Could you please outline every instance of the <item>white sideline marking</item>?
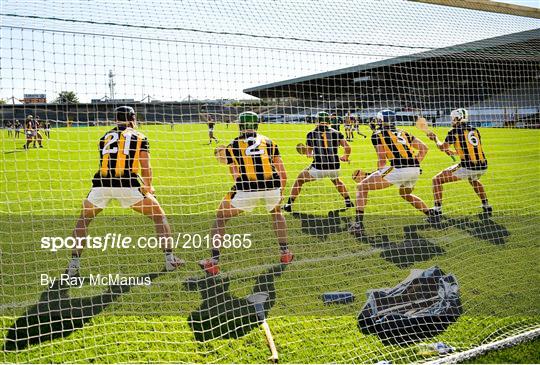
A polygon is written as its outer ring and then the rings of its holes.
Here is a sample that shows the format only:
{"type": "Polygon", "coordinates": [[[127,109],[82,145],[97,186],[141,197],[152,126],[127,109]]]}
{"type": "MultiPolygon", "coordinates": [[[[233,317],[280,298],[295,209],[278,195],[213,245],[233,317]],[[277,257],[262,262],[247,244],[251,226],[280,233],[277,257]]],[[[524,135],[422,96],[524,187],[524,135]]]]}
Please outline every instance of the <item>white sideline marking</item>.
{"type": "Polygon", "coordinates": [[[27,301],[23,302],[13,303],[1,304],[0,307],[0,311],[1,311],[14,308],[26,307],[30,305],[34,305],[37,304],[37,301],[27,301]]]}
{"type": "MultiPolygon", "coordinates": [[[[318,263],[326,261],[331,261],[345,259],[355,257],[363,257],[370,256],[376,253],[382,252],[382,249],[374,248],[369,249],[355,253],[351,253],[343,254],[337,256],[309,258],[301,260],[297,260],[295,259],[292,263],[288,265],[293,267],[301,264],[318,263]]],[[[267,264],[255,266],[241,268],[229,271],[225,273],[228,277],[242,277],[242,274],[253,272],[260,273],[261,269],[266,270],[271,268],[274,266],[279,265],[279,262],[274,264],[267,264]]]]}
{"type": "MultiPolygon", "coordinates": [[[[311,258],[300,260],[295,260],[291,265],[295,266],[301,264],[317,263],[327,261],[339,260],[354,257],[366,257],[382,251],[382,249],[371,248],[371,249],[366,250],[355,253],[342,254],[342,255],[326,257],[311,258]]],[[[264,264],[266,265],[253,266],[245,268],[241,268],[226,272],[227,277],[242,277],[242,274],[253,272],[260,273],[261,269],[266,270],[278,264],[264,264]]],[[[0,312],[10,309],[25,307],[32,305],[36,305],[37,301],[26,301],[24,302],[0,304],[0,312]]],[[[177,283],[178,279],[171,278],[171,280],[161,280],[158,282],[151,284],[156,285],[168,283],[177,283]]]]}

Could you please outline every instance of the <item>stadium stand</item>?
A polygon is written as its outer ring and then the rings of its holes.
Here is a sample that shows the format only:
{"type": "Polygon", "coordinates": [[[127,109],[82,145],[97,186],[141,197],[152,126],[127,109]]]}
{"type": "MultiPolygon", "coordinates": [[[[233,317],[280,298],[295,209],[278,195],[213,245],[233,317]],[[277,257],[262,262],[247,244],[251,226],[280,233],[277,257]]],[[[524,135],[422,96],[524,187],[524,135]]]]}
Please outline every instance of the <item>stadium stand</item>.
{"type": "MultiPolygon", "coordinates": [[[[292,104],[297,100],[315,110],[324,109],[343,113],[352,110],[366,119],[382,108],[396,109],[403,124],[409,122],[408,114],[421,113],[438,125],[448,125],[450,109],[463,105],[470,109],[472,121],[484,126],[522,126],[535,126],[533,115],[539,112],[540,88],[538,82],[531,85],[531,79],[537,77],[540,61],[537,54],[540,47],[540,28],[493,38],[375,62],[244,89],[245,93],[264,99],[286,99],[292,104]]],[[[282,111],[275,114],[287,114],[282,111]]]]}

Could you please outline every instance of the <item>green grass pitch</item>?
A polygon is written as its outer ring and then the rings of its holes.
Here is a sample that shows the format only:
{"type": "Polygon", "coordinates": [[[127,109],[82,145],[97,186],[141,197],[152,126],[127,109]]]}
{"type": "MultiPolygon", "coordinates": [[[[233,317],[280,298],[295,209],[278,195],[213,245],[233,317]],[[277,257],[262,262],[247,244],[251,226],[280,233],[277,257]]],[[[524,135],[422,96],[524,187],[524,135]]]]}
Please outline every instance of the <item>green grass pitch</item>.
{"type": "MultiPolygon", "coordinates": [[[[268,316],[282,362],[293,363],[415,361],[428,357],[417,345],[399,346],[384,345],[376,336],[362,335],[356,327],[356,315],[362,306],[367,289],[392,286],[404,279],[412,268],[426,268],[436,265],[458,277],[465,314],[445,332],[429,342],[442,341],[462,350],[540,325],[539,250],[538,245],[540,204],[537,195],[539,188],[540,131],[482,128],[481,133],[490,168],[483,180],[495,211],[493,222],[509,234],[502,243],[481,231],[491,227],[475,226],[480,203],[466,181],[445,186],[444,209],[449,218],[465,222],[444,230],[426,229],[420,234],[435,246],[437,253],[405,263],[381,256],[381,249],[357,241],[341,230],[317,234],[302,226],[302,220],[288,214],[289,240],[297,260],[278,276],[273,276],[269,285],[275,286],[275,300],[268,316]],[[352,305],[324,305],[318,296],[327,291],[352,291],[357,299],[352,305]]],[[[23,139],[15,141],[1,132],[3,181],[0,190],[1,271],[0,332],[4,341],[12,324],[38,301],[45,288],[39,285],[39,274],[46,273],[54,277],[64,271],[69,259],[69,251],[48,252],[38,246],[42,236],[70,236],[82,200],[90,190],[90,181],[98,166],[97,141],[108,127],[53,129],[44,149],[21,150],[23,139]]],[[[203,276],[195,261],[207,256],[207,249],[178,249],[177,254],[188,261],[184,269],[156,277],[150,287],[135,287],[116,298],[67,337],[43,341],[18,351],[0,352],[1,362],[99,362],[207,362],[262,363],[269,355],[262,330],[255,328],[236,339],[219,339],[197,342],[186,318],[201,305],[201,292],[186,289],[185,279],[203,276]]],[[[219,165],[213,155],[213,146],[208,146],[205,125],[144,126],[140,128],[149,138],[157,196],[168,215],[174,233],[208,234],[218,202],[233,184],[226,166],[219,165]]],[[[223,290],[233,298],[244,298],[280,258],[269,219],[259,207],[254,214],[232,220],[228,228],[229,233],[252,234],[254,244],[250,250],[225,250],[221,267],[230,284],[223,290]]],[[[370,193],[365,223],[370,234],[384,235],[397,244],[403,239],[403,226],[422,223],[423,217],[400,199],[395,188],[370,193]]],[[[160,250],[138,249],[100,251],[87,249],[82,258],[82,275],[116,273],[136,275],[160,271],[164,261],[160,250]]],[[[310,162],[295,152],[295,144],[303,142],[310,125],[261,125],[260,131],[279,145],[288,173],[287,194],[296,176],[310,162]]],[[[294,208],[321,223],[328,222],[328,212],[342,207],[342,201],[329,180],[306,185],[294,208]]],[[[98,235],[111,231],[136,236],[154,234],[151,223],[114,203],[93,222],[89,234],[98,235]]],[[[432,206],[431,177],[453,163],[429,141],[429,150],[415,193],[432,206]]],[[[375,169],[375,153],[368,139],[355,138],[351,164],[343,165],[342,176],[351,193],[355,190],[351,175],[355,168],[375,169]]],[[[70,288],[69,299],[92,298],[104,293],[105,287],[70,288]]],[[[216,134],[225,144],[238,134],[234,126],[217,125],[216,134]]],[[[406,128],[424,140],[428,140],[414,128],[406,128]]],[[[353,210],[340,214],[345,218],[353,217],[353,210]]],[[[447,129],[436,129],[441,139],[447,129]]]]}

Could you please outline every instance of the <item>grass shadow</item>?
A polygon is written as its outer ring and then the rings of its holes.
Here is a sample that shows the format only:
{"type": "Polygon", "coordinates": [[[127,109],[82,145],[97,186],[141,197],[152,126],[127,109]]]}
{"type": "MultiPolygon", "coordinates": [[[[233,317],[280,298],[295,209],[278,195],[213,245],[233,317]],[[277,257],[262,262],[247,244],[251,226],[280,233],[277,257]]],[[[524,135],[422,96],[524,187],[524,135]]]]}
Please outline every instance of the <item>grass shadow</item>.
{"type": "MultiPolygon", "coordinates": [[[[82,328],[86,323],[99,314],[109,305],[115,301],[122,295],[130,292],[132,285],[111,285],[104,293],[94,296],[73,298],[69,297],[69,287],[61,286],[58,279],[53,286],[42,293],[38,303],[28,308],[24,314],[16,320],[7,333],[4,344],[4,351],[16,351],[24,349],[29,346],[66,337],[75,331],[82,328]]],[[[151,282],[165,272],[142,274],[140,278],[149,277],[151,282]]]]}
{"type": "Polygon", "coordinates": [[[406,268],[417,262],[427,261],[433,257],[446,254],[445,250],[441,247],[422,236],[417,232],[435,228],[439,229],[454,228],[461,229],[476,238],[484,240],[497,245],[505,244],[507,238],[510,234],[506,227],[494,221],[490,218],[480,215],[478,221],[468,217],[456,219],[445,219],[435,226],[428,223],[406,226],[403,228],[404,234],[404,240],[400,243],[388,243],[382,247],[381,257],[401,268],[406,268]]]}
{"type": "Polygon", "coordinates": [[[447,223],[451,226],[455,227],[464,231],[476,238],[484,240],[496,245],[500,245],[505,244],[507,239],[511,234],[505,226],[494,221],[490,218],[484,217],[480,215],[478,220],[473,220],[470,218],[452,219],[448,219],[447,223]]]}
{"type": "MultiPolygon", "coordinates": [[[[498,245],[504,244],[510,233],[503,225],[497,223],[490,218],[480,215],[478,221],[471,218],[445,219],[436,225],[428,223],[403,226],[404,237],[402,242],[391,242],[387,236],[382,234],[366,235],[356,240],[360,242],[367,243],[376,249],[382,250],[380,257],[394,264],[400,268],[406,268],[418,262],[426,261],[436,256],[444,255],[446,252],[442,247],[422,236],[417,232],[432,229],[458,228],[465,231],[472,236],[498,245]]],[[[323,241],[327,239],[329,235],[347,231],[352,219],[347,217],[340,217],[340,213],[347,209],[340,209],[329,212],[326,217],[302,213],[293,213],[293,217],[300,220],[302,232],[319,239],[323,241]]]]}
{"type": "Polygon", "coordinates": [[[301,229],[303,233],[316,237],[322,241],[326,240],[330,234],[334,234],[344,232],[346,232],[351,222],[351,218],[345,217],[340,217],[340,212],[346,211],[348,209],[340,209],[328,212],[327,216],[320,216],[312,214],[301,213],[293,212],[292,216],[301,221],[301,229]]]}
{"type": "MultiPolygon", "coordinates": [[[[366,243],[376,249],[382,250],[380,256],[384,259],[396,265],[401,268],[405,268],[410,266],[417,262],[426,261],[437,255],[442,255],[446,252],[441,247],[421,236],[416,231],[431,228],[430,224],[422,225],[404,226],[404,238],[402,242],[392,242],[387,235],[382,234],[366,235],[358,239],[359,242],[366,243]]],[[[299,213],[293,213],[293,217],[301,221],[302,232],[315,237],[323,241],[327,239],[329,235],[348,231],[349,226],[352,222],[352,218],[348,217],[340,217],[340,213],[347,210],[345,208],[328,212],[327,216],[319,216],[311,214],[299,213]]]]}
{"type": "MultiPolygon", "coordinates": [[[[247,298],[238,298],[231,294],[229,290],[230,279],[222,275],[218,275],[185,280],[184,284],[187,290],[199,291],[203,300],[199,308],[191,313],[187,319],[197,341],[202,342],[217,339],[239,338],[245,335],[260,324],[254,305],[249,302],[247,298]]],[[[276,277],[282,274],[287,265],[280,264],[272,267],[257,277],[251,293],[268,293],[268,299],[264,304],[264,312],[265,316],[275,303],[276,295],[274,282],[276,277]]]]}
{"type": "Polygon", "coordinates": [[[404,227],[404,240],[400,243],[389,243],[380,254],[381,258],[394,264],[400,268],[406,268],[418,262],[426,261],[436,256],[443,255],[446,253],[444,249],[436,244],[418,234],[415,229],[411,229],[411,225],[404,227]]]}
{"type": "Polygon", "coordinates": [[[25,152],[25,150],[23,149],[17,149],[15,150],[5,151],[4,154],[12,154],[16,153],[25,152]]]}
{"type": "Polygon", "coordinates": [[[472,217],[454,218],[443,218],[440,223],[433,225],[428,223],[416,225],[412,225],[404,227],[405,235],[409,234],[413,234],[418,231],[432,229],[432,228],[441,229],[455,228],[460,229],[465,232],[476,238],[487,241],[496,245],[505,244],[507,239],[511,234],[505,226],[494,221],[491,217],[487,217],[482,214],[478,214],[478,220],[474,220],[472,217]]]}

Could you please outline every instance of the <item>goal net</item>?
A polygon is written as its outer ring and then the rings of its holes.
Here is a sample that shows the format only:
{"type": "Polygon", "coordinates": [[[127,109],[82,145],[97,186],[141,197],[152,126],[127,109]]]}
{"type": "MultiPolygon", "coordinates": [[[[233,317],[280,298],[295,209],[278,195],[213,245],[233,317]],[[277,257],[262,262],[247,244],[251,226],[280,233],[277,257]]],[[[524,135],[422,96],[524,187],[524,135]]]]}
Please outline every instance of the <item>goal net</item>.
{"type": "Polygon", "coordinates": [[[265,363],[268,358],[293,363],[350,363],[455,361],[538,336],[540,325],[538,176],[540,109],[540,22],[534,18],[402,1],[220,1],[3,1],[0,10],[0,105],[2,178],[0,201],[0,327],[3,363],[145,363],[265,363]]]}

